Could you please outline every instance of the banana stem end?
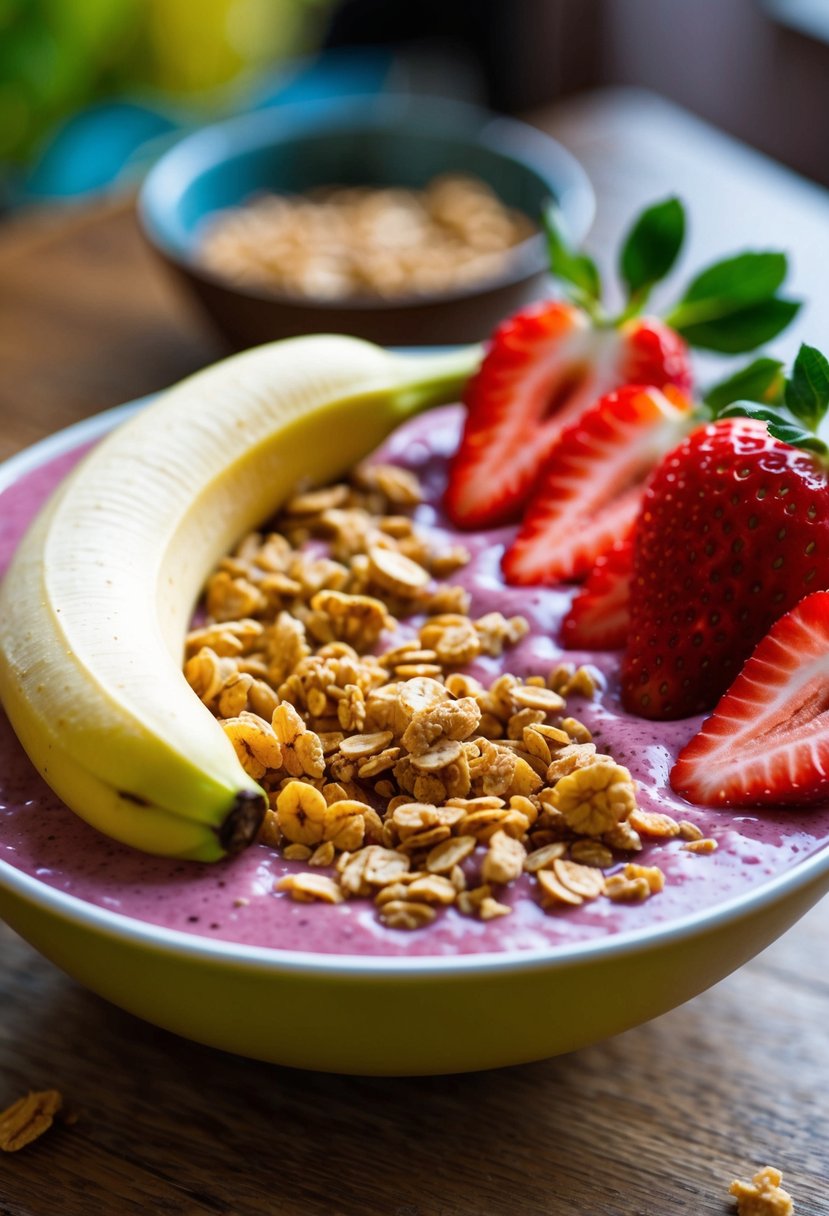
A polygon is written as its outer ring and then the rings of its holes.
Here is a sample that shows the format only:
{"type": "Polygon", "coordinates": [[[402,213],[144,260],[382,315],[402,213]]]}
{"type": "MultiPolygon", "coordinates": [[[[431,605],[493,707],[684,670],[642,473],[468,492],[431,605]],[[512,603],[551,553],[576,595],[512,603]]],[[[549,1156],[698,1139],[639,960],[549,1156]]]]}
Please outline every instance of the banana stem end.
{"type": "Polygon", "coordinates": [[[447,404],[458,400],[462,394],[468,380],[477,370],[485,351],[482,345],[477,344],[432,354],[398,356],[401,376],[400,384],[395,393],[395,404],[401,416],[406,417],[438,405],[447,404]]]}

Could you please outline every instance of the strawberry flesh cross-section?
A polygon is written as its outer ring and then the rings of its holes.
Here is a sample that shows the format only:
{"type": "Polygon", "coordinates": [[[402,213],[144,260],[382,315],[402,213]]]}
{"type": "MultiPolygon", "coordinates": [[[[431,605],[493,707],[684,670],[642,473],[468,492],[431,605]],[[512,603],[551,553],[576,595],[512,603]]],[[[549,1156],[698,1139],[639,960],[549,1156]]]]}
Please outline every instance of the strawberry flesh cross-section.
{"type": "Polygon", "coordinates": [[[516,520],[564,430],[604,394],[635,379],[642,384],[690,386],[690,367],[685,342],[664,324],[652,318],[636,318],[618,326],[596,326],[584,310],[564,301],[548,301],[530,306],[503,323],[494,334],[479,371],[468,386],[465,401],[468,412],[461,443],[451,467],[445,503],[448,514],[457,526],[468,528],[494,526],[516,520]]]}
{"type": "Polygon", "coordinates": [[[674,790],[694,803],[721,806],[802,805],[829,798],[829,591],[813,592],[773,625],[699,732],[682,750],[670,777],[674,790]]]}
{"type": "Polygon", "coordinates": [[[691,404],[673,385],[664,389],[630,384],[601,398],[562,432],[526,510],[522,526],[503,559],[503,571],[508,582],[527,586],[580,579],[589,573],[600,555],[630,532],[639,513],[644,482],[662,455],[676,444],[689,420],[691,404]]]}

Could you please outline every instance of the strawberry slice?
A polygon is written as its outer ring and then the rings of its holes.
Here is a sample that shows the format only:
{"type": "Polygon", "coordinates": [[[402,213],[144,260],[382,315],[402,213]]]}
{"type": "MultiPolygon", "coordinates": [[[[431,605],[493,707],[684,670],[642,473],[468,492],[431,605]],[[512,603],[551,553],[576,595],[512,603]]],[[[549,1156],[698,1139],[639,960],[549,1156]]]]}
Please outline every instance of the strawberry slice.
{"type": "Polygon", "coordinates": [[[659,459],[679,440],[691,407],[688,399],[672,385],[661,389],[638,385],[628,385],[601,398],[563,431],[549,458],[540,483],[528,505],[521,528],[501,564],[508,583],[523,585],[547,584],[583,577],[592,569],[599,555],[627,534],[639,513],[645,480],[659,459]]]}
{"type": "Polygon", "coordinates": [[[468,412],[461,444],[451,466],[445,504],[451,520],[459,527],[476,528],[514,521],[563,430],[603,394],[626,383],[675,384],[688,391],[692,380],[686,343],[663,323],[652,318],[634,318],[619,326],[596,326],[584,310],[567,302],[549,301],[532,305],[504,322],[495,332],[478,373],[468,384],[465,400],[468,412]]]}
{"type": "Polygon", "coordinates": [[[574,598],[561,626],[561,641],[564,646],[571,649],[611,650],[623,647],[626,642],[630,621],[629,606],[634,544],[632,533],[599,556],[583,587],[574,598]]]}
{"type": "Polygon", "coordinates": [[[819,591],[809,595],[775,623],[695,737],[684,747],[670,776],[673,790],[695,803],[714,806],[804,805],[829,798],[829,591],[819,591]]]}

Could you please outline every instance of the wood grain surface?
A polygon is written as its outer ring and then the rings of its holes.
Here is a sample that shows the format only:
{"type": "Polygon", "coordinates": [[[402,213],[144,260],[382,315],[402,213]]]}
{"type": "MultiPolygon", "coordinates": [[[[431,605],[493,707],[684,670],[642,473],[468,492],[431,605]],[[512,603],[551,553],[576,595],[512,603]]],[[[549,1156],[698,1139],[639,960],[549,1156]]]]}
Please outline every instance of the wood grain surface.
{"type": "MultiPolygon", "coordinates": [[[[312,1216],[669,1216],[728,1213],[728,1182],[772,1162],[782,1168],[799,1216],[829,1213],[829,903],[823,903],[764,954],[709,992],[648,1025],[569,1056],[503,1071],[450,1078],[379,1080],[306,1074],[239,1059],[188,1043],[130,1017],[81,989],[0,926],[0,1108],[30,1088],[59,1087],[78,1118],[18,1154],[0,1156],[0,1216],[85,1216],[153,1213],[312,1216]]],[[[220,354],[222,348],[171,290],[140,242],[129,205],[118,201],[88,210],[20,220],[0,233],[0,456],[94,411],[157,388],[220,354]]],[[[829,285],[824,268],[829,222],[828,196],[657,100],[637,93],[603,93],[533,117],[579,154],[594,181],[600,206],[590,243],[606,266],[619,232],[639,204],[674,190],[688,201],[693,222],[688,265],[737,247],[782,245],[794,252],[795,286],[810,301],[796,332],[779,345],[788,356],[801,336],[827,346],[829,285]]],[[[332,1035],[341,1032],[332,1009],[332,1035]]]]}

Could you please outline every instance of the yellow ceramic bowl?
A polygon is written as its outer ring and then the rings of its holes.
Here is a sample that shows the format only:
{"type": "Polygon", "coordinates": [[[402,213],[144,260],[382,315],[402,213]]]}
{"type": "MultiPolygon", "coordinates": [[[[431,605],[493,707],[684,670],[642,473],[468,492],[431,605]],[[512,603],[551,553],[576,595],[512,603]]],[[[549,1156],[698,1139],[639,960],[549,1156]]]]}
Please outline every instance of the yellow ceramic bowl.
{"type": "Polygon", "coordinates": [[[34,947],[85,986],[140,1017],[191,1039],[247,1056],[295,1067],[360,1074],[407,1075],[476,1070],[526,1062],[573,1050],[655,1017],[701,992],[753,957],[805,913],[829,887],[829,849],[792,871],[721,907],[655,930],[617,936],[574,948],[442,958],[370,958],[289,952],[217,942],[129,919],[62,893],[0,862],[0,915],[34,947]]]}
{"type": "MultiPolygon", "coordinates": [[[[569,1051],[655,1017],[706,989],[762,950],[807,911],[829,887],[829,841],[826,846],[773,879],[709,909],[651,929],[614,935],[587,944],[521,952],[434,958],[336,956],[233,945],[158,927],[97,907],[51,887],[0,860],[0,915],[40,952],[81,983],[130,1012],[191,1039],[251,1057],[296,1067],[360,1074],[426,1074],[474,1070],[526,1062],[569,1051]]],[[[0,472],[0,489],[55,457],[99,436],[123,417],[131,405],[67,430],[9,462],[0,472]]]]}

